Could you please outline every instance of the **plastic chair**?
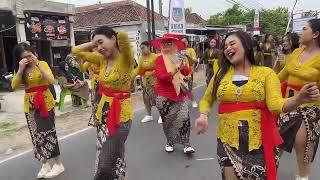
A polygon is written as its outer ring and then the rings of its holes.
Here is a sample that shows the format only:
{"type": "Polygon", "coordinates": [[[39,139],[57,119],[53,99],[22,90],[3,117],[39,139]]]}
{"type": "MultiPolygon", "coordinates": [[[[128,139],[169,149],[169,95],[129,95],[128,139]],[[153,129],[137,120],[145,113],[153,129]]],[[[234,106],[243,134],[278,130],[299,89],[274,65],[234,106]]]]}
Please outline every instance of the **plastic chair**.
{"type": "Polygon", "coordinates": [[[61,94],[60,92],[59,105],[58,110],[62,112],[64,111],[64,104],[65,98],[68,94],[69,95],[71,96],[72,92],[71,94],[71,90],[67,89],[62,89],[61,94]]]}

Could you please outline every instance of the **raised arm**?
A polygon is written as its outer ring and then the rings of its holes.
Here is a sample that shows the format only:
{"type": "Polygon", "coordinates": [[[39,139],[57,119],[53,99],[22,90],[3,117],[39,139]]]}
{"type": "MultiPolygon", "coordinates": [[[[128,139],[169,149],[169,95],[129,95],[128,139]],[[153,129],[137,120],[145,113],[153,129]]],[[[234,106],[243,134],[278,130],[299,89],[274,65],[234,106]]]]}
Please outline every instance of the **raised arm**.
{"type": "Polygon", "coordinates": [[[122,54],[124,62],[127,66],[132,67],[134,66],[134,53],[131,47],[130,41],[127,33],[123,31],[119,31],[117,34],[117,40],[120,52],[122,54]]]}
{"type": "Polygon", "coordinates": [[[99,65],[104,58],[100,53],[96,52],[91,52],[89,51],[95,47],[93,43],[91,42],[87,42],[89,43],[86,43],[76,46],[72,48],[72,54],[80,58],[85,61],[95,64],[99,65]]]}
{"type": "Polygon", "coordinates": [[[37,67],[39,70],[43,75],[44,79],[46,79],[47,80],[49,84],[53,84],[55,83],[55,79],[50,67],[49,66],[45,61],[40,61],[38,65],[37,66],[37,67]]]}
{"type": "Polygon", "coordinates": [[[91,65],[91,63],[89,62],[84,62],[86,63],[82,63],[80,64],[80,68],[81,72],[85,73],[86,71],[87,73],[88,69],[91,65]]]}

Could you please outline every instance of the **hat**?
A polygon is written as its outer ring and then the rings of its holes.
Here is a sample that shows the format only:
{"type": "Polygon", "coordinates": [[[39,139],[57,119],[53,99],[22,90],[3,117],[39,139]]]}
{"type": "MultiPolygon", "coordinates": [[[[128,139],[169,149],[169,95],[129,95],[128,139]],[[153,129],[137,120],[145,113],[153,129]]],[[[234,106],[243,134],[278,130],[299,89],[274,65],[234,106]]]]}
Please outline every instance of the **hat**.
{"type": "Polygon", "coordinates": [[[185,49],[186,49],[186,44],[180,40],[185,36],[178,34],[174,34],[166,33],[168,34],[164,34],[162,38],[152,40],[151,42],[153,47],[157,49],[157,50],[161,50],[161,44],[162,44],[167,41],[170,40],[171,40],[174,45],[176,45],[179,51],[185,49]]]}

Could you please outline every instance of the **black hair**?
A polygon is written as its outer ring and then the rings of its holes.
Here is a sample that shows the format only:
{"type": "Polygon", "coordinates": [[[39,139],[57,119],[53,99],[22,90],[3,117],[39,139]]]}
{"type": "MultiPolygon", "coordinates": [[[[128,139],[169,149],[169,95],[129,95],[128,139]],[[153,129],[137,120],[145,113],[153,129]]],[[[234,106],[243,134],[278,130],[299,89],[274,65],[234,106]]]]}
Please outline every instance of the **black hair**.
{"type": "Polygon", "coordinates": [[[190,40],[188,36],[185,36],[181,39],[185,39],[189,42],[187,43],[190,43],[190,40]]]}
{"type": "Polygon", "coordinates": [[[272,36],[272,34],[266,34],[264,41],[264,43],[268,43],[267,42],[270,36],[272,36]]]}
{"type": "Polygon", "coordinates": [[[284,37],[286,37],[291,41],[292,45],[291,49],[290,50],[286,50],[283,48],[282,50],[284,54],[288,54],[289,53],[288,51],[292,52],[296,49],[300,47],[299,40],[299,35],[296,33],[289,33],[291,32],[287,33],[284,37]]]}
{"type": "Polygon", "coordinates": [[[143,45],[148,47],[149,49],[151,46],[151,44],[147,41],[143,41],[145,42],[142,42],[140,46],[142,46],[143,45]]]}
{"type": "Polygon", "coordinates": [[[13,52],[13,56],[14,60],[13,61],[14,71],[17,72],[19,67],[19,63],[22,58],[21,59],[21,54],[22,56],[23,52],[28,51],[32,53],[36,56],[37,56],[37,54],[34,48],[33,48],[28,44],[24,42],[18,44],[14,47],[13,52]]]}
{"type": "Polygon", "coordinates": [[[187,43],[188,41],[188,46],[190,46],[190,40],[188,36],[185,36],[181,39],[186,39],[187,43]]]}
{"type": "Polygon", "coordinates": [[[97,35],[103,35],[110,39],[113,37],[116,37],[117,35],[117,34],[111,27],[107,26],[103,26],[96,28],[93,32],[91,37],[92,39],[97,35]]]}
{"type": "Polygon", "coordinates": [[[257,51],[262,51],[260,44],[260,41],[258,40],[253,40],[253,47],[256,47],[257,49],[257,51]]]}
{"type": "Polygon", "coordinates": [[[72,51],[72,47],[71,46],[67,46],[65,49],[65,51],[67,55],[71,53],[72,51]]]}
{"type": "Polygon", "coordinates": [[[210,43],[213,39],[216,43],[215,47],[213,48],[219,48],[218,45],[218,40],[214,38],[210,38],[208,42],[209,49],[210,47],[211,49],[210,43]]]}
{"type": "MultiPolygon", "coordinates": [[[[255,56],[254,58],[253,43],[251,38],[246,32],[240,31],[236,31],[228,34],[223,42],[223,47],[225,47],[225,41],[229,36],[233,35],[238,37],[244,49],[245,53],[245,57],[248,58],[249,62],[253,65],[256,65],[255,56]]],[[[213,97],[217,97],[217,91],[221,81],[228,71],[231,65],[230,61],[227,59],[224,53],[223,53],[222,58],[218,59],[219,67],[218,71],[214,77],[213,93],[213,97]]]]}
{"type": "Polygon", "coordinates": [[[309,24],[313,32],[318,32],[319,34],[317,38],[318,47],[320,47],[320,19],[312,19],[308,21],[309,24]]]}

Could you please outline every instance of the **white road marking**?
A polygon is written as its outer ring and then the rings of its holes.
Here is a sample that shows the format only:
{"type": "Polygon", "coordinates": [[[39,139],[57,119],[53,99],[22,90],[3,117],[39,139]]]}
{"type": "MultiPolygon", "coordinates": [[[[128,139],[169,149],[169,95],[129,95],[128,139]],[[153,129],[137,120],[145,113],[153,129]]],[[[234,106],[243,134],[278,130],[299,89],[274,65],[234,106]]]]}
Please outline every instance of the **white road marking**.
{"type": "Polygon", "coordinates": [[[195,159],[198,161],[205,161],[214,160],[216,158],[204,158],[200,159],[195,159]]]}

